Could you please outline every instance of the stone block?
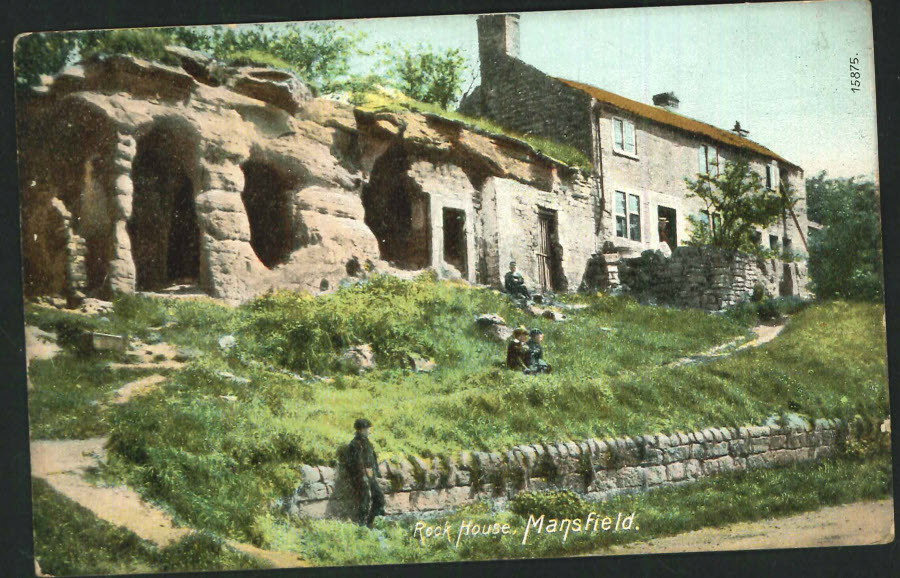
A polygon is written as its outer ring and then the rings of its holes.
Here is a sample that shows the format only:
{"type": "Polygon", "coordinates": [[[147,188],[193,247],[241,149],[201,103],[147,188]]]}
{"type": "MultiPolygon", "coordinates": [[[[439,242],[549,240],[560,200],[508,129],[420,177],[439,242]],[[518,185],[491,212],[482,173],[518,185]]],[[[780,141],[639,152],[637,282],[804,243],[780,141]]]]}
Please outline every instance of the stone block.
{"type": "Polygon", "coordinates": [[[622,488],[640,487],[644,485],[645,472],[643,468],[625,467],[617,471],[616,476],[616,486],[622,488]]]}
{"type": "Polygon", "coordinates": [[[666,475],[668,480],[677,481],[684,479],[686,475],[684,464],[679,462],[675,462],[670,464],[666,466],[666,475]]]}
{"type": "Polygon", "coordinates": [[[128,349],[128,340],[122,336],[95,332],[90,334],[90,344],[93,349],[99,351],[116,351],[123,352],[128,349]]]}
{"type": "Polygon", "coordinates": [[[644,459],[641,463],[641,465],[646,465],[655,466],[663,464],[663,452],[658,449],[649,449],[645,451],[644,459]]]}
{"type": "Polygon", "coordinates": [[[725,456],[729,454],[729,447],[728,442],[722,441],[718,443],[710,444],[707,448],[707,458],[715,458],[725,456]]]}
{"type": "Polygon", "coordinates": [[[701,470],[700,465],[700,461],[695,459],[690,459],[683,462],[685,473],[687,478],[692,479],[699,477],[701,470]]]}
{"type": "Polygon", "coordinates": [[[658,485],[668,480],[666,466],[653,466],[645,468],[645,473],[646,485],[651,486],[658,485]]]}

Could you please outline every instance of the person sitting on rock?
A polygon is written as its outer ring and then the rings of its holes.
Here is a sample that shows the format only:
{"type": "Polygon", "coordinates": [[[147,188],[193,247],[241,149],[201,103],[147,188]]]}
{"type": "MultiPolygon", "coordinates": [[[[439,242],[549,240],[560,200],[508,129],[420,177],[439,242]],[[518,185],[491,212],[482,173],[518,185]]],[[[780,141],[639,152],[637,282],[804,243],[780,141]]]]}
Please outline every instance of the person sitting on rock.
{"type": "Polygon", "coordinates": [[[528,369],[526,356],[527,354],[525,342],[528,335],[527,329],[521,327],[515,329],[508,345],[506,363],[508,369],[519,371],[524,371],[528,369]]]}
{"type": "Polygon", "coordinates": [[[516,271],[516,262],[513,261],[509,263],[510,269],[505,276],[504,287],[507,293],[512,296],[518,298],[530,299],[531,295],[527,287],[526,288],[524,277],[516,271]]]}
{"type": "Polygon", "coordinates": [[[539,329],[535,328],[530,331],[530,339],[526,345],[526,363],[528,367],[527,373],[532,374],[551,373],[552,367],[542,359],[543,351],[541,343],[543,339],[543,332],[539,329]]]}

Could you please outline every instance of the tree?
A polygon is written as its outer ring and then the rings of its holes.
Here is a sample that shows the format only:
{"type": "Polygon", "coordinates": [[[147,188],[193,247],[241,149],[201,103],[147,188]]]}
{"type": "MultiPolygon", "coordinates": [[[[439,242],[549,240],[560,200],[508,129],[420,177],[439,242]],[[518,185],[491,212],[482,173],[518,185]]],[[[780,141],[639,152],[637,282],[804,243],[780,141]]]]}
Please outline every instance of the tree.
{"type": "Polygon", "coordinates": [[[14,56],[15,80],[17,88],[24,88],[37,84],[42,74],[52,75],[58,73],[66,63],[72,51],[76,46],[75,34],[71,33],[31,33],[17,37],[14,44],[14,56]]]}
{"type": "Polygon", "coordinates": [[[414,49],[405,46],[398,51],[389,47],[384,47],[387,53],[388,77],[393,86],[411,98],[424,102],[434,104],[446,109],[458,99],[466,67],[464,58],[458,49],[452,48],[442,52],[427,45],[419,45],[414,49]]]}
{"type": "Polygon", "coordinates": [[[340,26],[331,24],[314,24],[306,28],[253,26],[234,28],[218,27],[206,28],[187,27],[144,29],[105,30],[66,33],[40,33],[21,37],[16,45],[17,84],[24,87],[38,82],[40,74],[56,74],[75,50],[81,58],[125,54],[177,66],[179,59],[166,52],[166,46],[173,44],[204,52],[230,64],[259,64],[289,69],[296,73],[315,90],[327,92],[341,89],[349,79],[350,58],[363,53],[359,45],[364,37],[363,33],[350,33],[340,26]]]}
{"type": "Polygon", "coordinates": [[[696,180],[685,179],[691,197],[698,197],[705,203],[707,215],[711,216],[713,226],[694,217],[688,217],[692,225],[691,244],[700,245],[710,245],[720,248],[755,253],[761,250],[754,238],[755,228],[768,228],[785,214],[798,201],[792,189],[780,184],[778,192],[764,187],[758,174],[751,170],[747,161],[741,160],[736,162],[726,162],[721,174],[698,174],[696,180]]]}
{"type": "Polygon", "coordinates": [[[873,181],[858,181],[853,178],[828,179],[824,171],[807,180],[808,210],[809,219],[820,223],[824,227],[810,235],[810,254],[808,266],[812,289],[818,297],[832,297],[856,299],[878,299],[882,294],[882,260],[878,194],[873,181]]]}

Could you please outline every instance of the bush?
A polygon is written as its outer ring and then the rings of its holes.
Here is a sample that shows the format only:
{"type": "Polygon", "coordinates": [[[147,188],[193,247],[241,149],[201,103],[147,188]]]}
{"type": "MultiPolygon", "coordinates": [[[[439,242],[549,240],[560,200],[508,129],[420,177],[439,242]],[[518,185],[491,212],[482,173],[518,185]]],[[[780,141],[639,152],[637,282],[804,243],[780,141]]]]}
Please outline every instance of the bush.
{"type": "Polygon", "coordinates": [[[523,517],[545,515],[549,518],[576,518],[582,516],[592,508],[577,494],[569,490],[558,490],[560,491],[536,492],[519,492],[510,502],[510,508],[513,513],[523,517]]]}

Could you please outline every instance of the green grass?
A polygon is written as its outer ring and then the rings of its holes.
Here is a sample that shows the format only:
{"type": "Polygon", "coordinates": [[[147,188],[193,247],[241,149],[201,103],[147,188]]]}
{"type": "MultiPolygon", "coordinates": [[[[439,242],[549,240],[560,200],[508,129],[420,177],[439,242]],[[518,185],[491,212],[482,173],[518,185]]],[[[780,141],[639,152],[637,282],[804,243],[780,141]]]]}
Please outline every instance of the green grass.
{"type": "Polygon", "coordinates": [[[418,101],[400,94],[386,94],[382,92],[370,92],[365,97],[365,101],[359,108],[368,112],[377,112],[381,111],[400,112],[408,111],[431,114],[453,121],[461,122],[471,128],[490,133],[504,135],[522,141],[541,153],[566,165],[587,170],[591,169],[590,161],[584,153],[574,147],[548,139],[533,135],[526,135],[511,130],[485,118],[468,116],[457,112],[444,109],[437,105],[418,101]]]}
{"type": "MultiPolygon", "coordinates": [[[[257,544],[263,542],[267,503],[291,492],[299,481],[297,464],[334,464],[336,449],[349,441],[353,420],[364,414],[375,422],[372,437],[382,459],[414,454],[429,457],[466,450],[500,451],[517,444],[756,424],[773,414],[796,412],[815,417],[886,417],[883,307],[874,304],[833,302],[816,304],[796,314],[776,342],[704,365],[666,368],[667,363],[746,334],[748,319],[640,305],[628,298],[572,295],[565,300],[587,304],[563,323],[531,318],[495,291],[441,282],[424,275],[413,283],[384,276],[316,298],[285,292],[263,296],[240,308],[230,308],[207,301],[169,301],[130,296],[117,299],[107,325],[145,338],[154,326],[164,340],[203,352],[157,390],[105,414],[111,449],[109,474],[129,482],[148,498],[168,505],[182,523],[257,544]],[[526,376],[500,368],[506,346],[488,340],[475,326],[473,315],[498,312],[511,325],[539,326],[545,333],[545,356],[555,369],[552,375],[526,376]],[[379,368],[364,375],[351,374],[339,359],[344,348],[355,343],[371,343],[379,368]],[[438,368],[433,374],[415,374],[404,367],[409,354],[435,358],[438,368]],[[218,338],[234,334],[237,345],[226,353],[219,349],[218,338]],[[225,371],[250,381],[244,384],[227,377],[225,371]]],[[[32,412],[48,411],[54,386],[64,393],[67,371],[59,370],[43,398],[34,397],[32,412]]],[[[51,326],[53,313],[28,309],[30,321],[51,326]]],[[[97,387],[107,389],[110,376],[97,369],[97,387]]]]}
{"type": "Polygon", "coordinates": [[[64,352],[51,359],[33,361],[29,369],[31,382],[35,388],[29,392],[29,410],[31,439],[82,439],[107,434],[109,410],[102,405],[114,391],[126,383],[148,374],[148,371],[128,370],[112,370],[105,363],[118,357],[105,355],[87,358],[68,352],[64,352]]]}
{"type": "Polygon", "coordinates": [[[392,522],[379,519],[373,531],[345,522],[326,520],[290,520],[267,517],[263,523],[266,542],[276,547],[293,551],[317,565],[342,565],[501,559],[564,556],[596,552],[613,545],[647,540],[703,528],[790,515],[830,505],[890,498],[892,494],[890,453],[884,450],[863,460],[846,457],[784,468],[728,474],[702,480],[690,485],[611,500],[602,504],[590,502],[573,495],[561,495],[567,507],[553,509],[553,495],[521,494],[511,502],[511,510],[494,511],[483,503],[474,504],[451,514],[427,520],[430,525],[449,524],[454,542],[461,522],[469,520],[474,524],[508,523],[515,533],[507,536],[463,537],[457,547],[443,539],[431,539],[422,544],[414,536],[415,520],[392,522]],[[618,511],[627,516],[634,511],[637,530],[589,533],[570,533],[566,539],[559,533],[530,533],[526,546],[522,542],[529,515],[586,517],[592,511],[616,519],[618,511]]]}
{"type": "Polygon", "coordinates": [[[56,492],[43,480],[33,479],[33,497],[35,554],[44,572],[56,576],[78,574],[122,574],[200,570],[224,570],[266,567],[258,561],[224,547],[221,541],[207,534],[194,533],[165,548],[159,548],[125,529],[97,519],[91,512],[56,492]]]}

